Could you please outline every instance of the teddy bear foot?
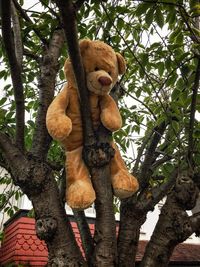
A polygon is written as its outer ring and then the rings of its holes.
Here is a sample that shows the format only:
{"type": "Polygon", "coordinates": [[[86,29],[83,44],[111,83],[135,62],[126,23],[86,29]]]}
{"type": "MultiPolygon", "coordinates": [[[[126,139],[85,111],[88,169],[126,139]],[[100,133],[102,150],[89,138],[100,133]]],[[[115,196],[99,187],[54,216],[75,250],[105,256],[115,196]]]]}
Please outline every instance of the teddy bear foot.
{"type": "Polygon", "coordinates": [[[122,169],[112,177],[112,182],[114,193],[114,195],[120,198],[121,199],[127,198],[131,196],[139,189],[139,185],[137,179],[133,176],[122,169]]]}
{"type": "Polygon", "coordinates": [[[88,208],[94,202],[96,198],[95,192],[92,186],[91,182],[83,181],[77,180],[79,181],[76,181],[70,185],[66,192],[66,201],[67,203],[72,209],[81,210],[88,208]]]}

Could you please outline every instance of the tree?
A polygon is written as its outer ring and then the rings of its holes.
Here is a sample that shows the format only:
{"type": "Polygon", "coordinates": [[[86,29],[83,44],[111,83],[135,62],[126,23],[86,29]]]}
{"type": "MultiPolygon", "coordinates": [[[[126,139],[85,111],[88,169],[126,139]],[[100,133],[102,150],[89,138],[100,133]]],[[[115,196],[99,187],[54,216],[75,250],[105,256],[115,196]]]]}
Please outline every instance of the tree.
{"type": "MultiPolygon", "coordinates": [[[[7,170],[13,180],[29,198],[33,204],[35,214],[37,235],[46,242],[49,253],[49,266],[135,266],[135,259],[141,225],[145,222],[147,213],[165,196],[166,201],[162,209],[161,214],[140,266],[167,266],[174,247],[195,232],[199,236],[200,216],[199,212],[189,217],[186,210],[191,210],[195,205],[200,184],[200,161],[199,122],[195,114],[200,111],[198,90],[199,86],[200,68],[199,49],[200,45],[199,24],[200,5],[199,0],[183,1],[185,0],[141,1],[65,1],[59,0],[53,1],[43,0],[39,1],[41,7],[38,12],[34,7],[27,10],[23,7],[23,0],[1,1],[1,21],[3,46],[0,54],[4,68],[0,73],[0,77],[5,81],[4,96],[0,101],[1,124],[0,139],[1,158],[0,165],[7,170]],[[124,123],[123,129],[113,135],[120,146],[134,174],[139,178],[140,190],[136,195],[121,202],[119,232],[117,238],[114,217],[112,189],[109,180],[109,168],[110,150],[108,144],[109,134],[102,126],[97,140],[104,146],[98,144],[93,132],[88,109],[84,73],[79,52],[77,35],[79,39],[87,37],[101,39],[123,52],[128,64],[128,71],[115,89],[114,94],[118,96],[124,123]],[[46,129],[45,122],[46,111],[53,98],[55,92],[59,90],[64,79],[62,67],[68,53],[71,58],[79,90],[85,141],[84,148],[90,156],[92,151],[98,159],[99,151],[104,149],[105,157],[103,166],[96,166],[92,157],[84,158],[89,167],[97,198],[95,205],[97,214],[94,239],[91,237],[84,213],[74,211],[82,238],[86,259],[84,259],[77,245],[67,216],[64,209],[62,191],[59,187],[63,188],[63,153],[57,143],[52,141],[46,129]],[[126,152],[133,142],[138,146],[137,155],[134,159],[127,156],[126,152]],[[133,101],[129,106],[123,99],[128,98],[133,101]],[[134,134],[140,135],[134,140],[134,134]],[[12,84],[8,81],[11,76],[12,84]],[[154,41],[155,35],[158,41],[154,41]]],[[[1,195],[3,203],[8,199],[1,195]]],[[[6,182],[8,178],[2,177],[1,181],[6,182]]]]}

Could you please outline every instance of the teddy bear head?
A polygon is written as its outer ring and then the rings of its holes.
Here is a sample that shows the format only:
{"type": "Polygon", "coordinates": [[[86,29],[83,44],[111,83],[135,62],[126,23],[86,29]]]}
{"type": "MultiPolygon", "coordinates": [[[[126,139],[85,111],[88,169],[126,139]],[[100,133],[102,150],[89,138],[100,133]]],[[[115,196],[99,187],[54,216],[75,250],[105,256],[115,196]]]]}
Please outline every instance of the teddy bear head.
{"type": "MultiPolygon", "coordinates": [[[[83,64],[86,76],[87,87],[89,91],[95,94],[99,95],[103,95],[108,94],[116,83],[119,75],[124,73],[126,68],[125,60],[120,54],[115,52],[111,47],[103,42],[95,40],[96,41],[92,41],[88,39],[80,40],[80,50],[83,64]]],[[[71,63],[68,58],[65,63],[64,70],[66,77],[67,81],[73,84],[76,88],[76,85],[71,63]]]]}

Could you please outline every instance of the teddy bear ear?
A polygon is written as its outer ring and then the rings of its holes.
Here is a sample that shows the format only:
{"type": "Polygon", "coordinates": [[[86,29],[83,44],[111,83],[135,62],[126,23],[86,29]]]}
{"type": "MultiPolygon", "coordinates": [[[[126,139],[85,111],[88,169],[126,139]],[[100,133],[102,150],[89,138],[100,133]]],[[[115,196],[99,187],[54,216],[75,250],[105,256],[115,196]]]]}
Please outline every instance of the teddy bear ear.
{"type": "Polygon", "coordinates": [[[117,53],[116,53],[118,64],[119,75],[120,74],[124,74],[126,70],[126,64],[125,60],[121,54],[117,53]]]}
{"type": "Polygon", "coordinates": [[[82,39],[79,43],[81,55],[83,55],[84,51],[88,48],[91,42],[91,40],[89,39],[82,39]]]}

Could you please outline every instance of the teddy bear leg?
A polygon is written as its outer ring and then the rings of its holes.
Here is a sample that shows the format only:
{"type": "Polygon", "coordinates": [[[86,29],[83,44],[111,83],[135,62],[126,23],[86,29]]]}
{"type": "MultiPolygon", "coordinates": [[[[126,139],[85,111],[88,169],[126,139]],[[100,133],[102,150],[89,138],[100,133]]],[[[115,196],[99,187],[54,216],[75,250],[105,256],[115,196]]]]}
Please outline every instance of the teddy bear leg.
{"type": "Polygon", "coordinates": [[[115,150],[115,154],[113,158],[111,160],[111,179],[114,192],[115,195],[121,199],[126,198],[131,196],[138,190],[139,186],[137,179],[134,176],[129,173],[127,168],[123,160],[117,147],[113,142],[112,145],[115,150]]]}
{"type": "Polygon", "coordinates": [[[82,158],[82,147],[81,147],[66,153],[66,201],[69,206],[73,209],[83,210],[84,209],[88,208],[94,201],[96,197],[95,192],[93,188],[88,170],[82,158]]]}

